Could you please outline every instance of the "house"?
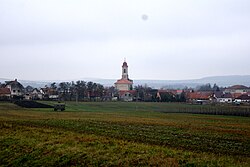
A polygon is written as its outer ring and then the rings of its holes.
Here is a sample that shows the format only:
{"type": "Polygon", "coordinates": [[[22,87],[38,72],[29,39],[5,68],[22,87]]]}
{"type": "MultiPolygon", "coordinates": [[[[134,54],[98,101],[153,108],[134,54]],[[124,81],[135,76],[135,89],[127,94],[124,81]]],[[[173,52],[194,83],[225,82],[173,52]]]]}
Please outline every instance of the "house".
{"type": "Polygon", "coordinates": [[[119,96],[120,100],[128,102],[130,102],[134,100],[136,98],[137,92],[136,90],[128,90],[122,91],[123,90],[119,91],[119,96]]]}
{"type": "Polygon", "coordinates": [[[43,94],[40,92],[41,91],[36,88],[31,89],[33,90],[27,90],[26,88],[26,94],[25,92],[24,98],[27,100],[39,100],[43,99],[43,94]]]}
{"type": "Polygon", "coordinates": [[[214,95],[215,100],[216,98],[216,102],[221,103],[232,103],[233,101],[233,97],[231,93],[224,93],[220,91],[219,92],[215,92],[214,95]]]}
{"type": "Polygon", "coordinates": [[[242,94],[246,93],[250,91],[250,88],[246,86],[242,85],[233,85],[233,86],[226,88],[225,87],[224,93],[235,93],[242,94]]]}
{"type": "Polygon", "coordinates": [[[235,99],[242,95],[242,93],[229,93],[231,94],[233,99],[235,99]]]}
{"type": "Polygon", "coordinates": [[[156,97],[157,101],[165,101],[163,102],[167,101],[166,102],[172,101],[176,94],[174,94],[175,92],[168,90],[158,90],[157,95],[156,93],[156,97]]]}
{"type": "Polygon", "coordinates": [[[242,94],[242,95],[236,98],[235,98],[234,102],[239,103],[249,103],[250,101],[250,94],[242,94]]]}
{"type": "Polygon", "coordinates": [[[15,81],[6,81],[5,88],[11,89],[10,90],[11,94],[11,98],[14,99],[23,99],[24,97],[24,93],[25,93],[23,85],[16,80],[18,79],[13,80],[15,81]]]}
{"type": "Polygon", "coordinates": [[[31,94],[32,93],[26,92],[24,96],[24,99],[27,100],[31,100],[32,98],[31,99],[31,94]]]}
{"type": "Polygon", "coordinates": [[[25,91],[24,89],[25,93],[24,98],[26,100],[31,100],[32,98],[31,97],[31,93],[33,89],[33,87],[29,86],[25,87],[25,91]]]}
{"type": "Polygon", "coordinates": [[[0,100],[10,100],[11,96],[11,92],[9,88],[0,88],[0,100]]]}
{"type": "Polygon", "coordinates": [[[159,89],[156,94],[156,101],[167,102],[186,102],[186,98],[185,93],[183,90],[175,89],[169,89],[165,90],[163,89],[159,89]]]}
{"type": "Polygon", "coordinates": [[[194,92],[187,92],[186,97],[187,95],[187,101],[193,103],[201,104],[208,103],[212,102],[214,98],[213,99],[213,94],[215,93],[208,91],[198,91],[194,92]]]}
{"type": "Polygon", "coordinates": [[[40,91],[41,94],[43,99],[50,100],[57,100],[59,98],[58,91],[55,89],[47,87],[43,88],[41,88],[40,91]]]}
{"type": "Polygon", "coordinates": [[[43,99],[43,94],[40,92],[41,91],[36,88],[34,88],[31,93],[31,98],[34,100],[39,100],[43,99]]]}
{"type": "Polygon", "coordinates": [[[120,100],[125,101],[133,101],[134,95],[134,91],[132,91],[133,89],[133,80],[129,79],[128,74],[128,66],[126,61],[124,60],[122,67],[122,78],[116,81],[118,82],[115,82],[115,87],[118,91],[118,95],[120,100]]]}
{"type": "Polygon", "coordinates": [[[33,87],[28,85],[29,86],[25,87],[25,92],[28,93],[32,92],[34,88],[33,87]]]}

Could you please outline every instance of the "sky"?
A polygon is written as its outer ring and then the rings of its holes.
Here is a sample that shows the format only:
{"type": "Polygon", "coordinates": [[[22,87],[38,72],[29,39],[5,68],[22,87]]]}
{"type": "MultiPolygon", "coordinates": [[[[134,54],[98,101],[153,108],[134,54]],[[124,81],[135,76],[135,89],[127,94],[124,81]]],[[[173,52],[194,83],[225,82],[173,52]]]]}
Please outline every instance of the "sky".
{"type": "Polygon", "coordinates": [[[129,78],[136,79],[180,80],[200,78],[210,76],[235,75],[250,75],[250,0],[118,0],[9,0],[0,0],[0,78],[35,80],[73,80],[86,78],[121,79],[121,67],[125,57],[129,67],[129,78]]]}

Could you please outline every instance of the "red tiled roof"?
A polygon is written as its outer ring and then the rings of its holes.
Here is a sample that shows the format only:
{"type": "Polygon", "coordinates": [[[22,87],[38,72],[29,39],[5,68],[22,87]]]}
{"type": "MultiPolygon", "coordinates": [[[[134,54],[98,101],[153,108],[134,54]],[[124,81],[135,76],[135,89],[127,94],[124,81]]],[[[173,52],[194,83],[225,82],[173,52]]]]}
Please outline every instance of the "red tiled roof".
{"type": "Polygon", "coordinates": [[[184,91],[182,90],[176,90],[176,93],[182,93],[184,91]]]}
{"type": "Polygon", "coordinates": [[[160,93],[170,93],[175,94],[173,95],[179,94],[183,92],[182,90],[165,90],[161,89],[157,91],[160,93]]]}
{"type": "Polygon", "coordinates": [[[231,93],[231,94],[233,98],[237,98],[243,94],[241,93],[231,93]]]}
{"type": "Polygon", "coordinates": [[[233,97],[231,93],[224,93],[220,91],[218,92],[214,92],[214,97],[219,98],[232,98],[233,97]]]}
{"type": "Polygon", "coordinates": [[[246,94],[243,94],[238,97],[237,98],[237,99],[246,100],[250,100],[250,95],[246,94]]]}
{"type": "Polygon", "coordinates": [[[233,85],[233,86],[226,88],[229,89],[249,89],[249,88],[243,85],[233,85]]]}
{"type": "Polygon", "coordinates": [[[189,99],[198,99],[202,100],[209,99],[211,96],[212,98],[213,93],[211,92],[189,92],[187,95],[189,99]]]}
{"type": "Polygon", "coordinates": [[[9,88],[0,88],[0,95],[10,95],[11,93],[9,88]]]}
{"type": "Polygon", "coordinates": [[[165,91],[167,90],[163,91],[165,90],[161,90],[157,92],[157,96],[168,95],[177,95],[175,94],[174,93],[170,91],[165,91]]]}
{"type": "Polygon", "coordinates": [[[137,91],[135,90],[122,90],[120,91],[119,92],[120,97],[121,96],[125,94],[125,93],[129,93],[133,95],[136,95],[137,91]]]}
{"type": "Polygon", "coordinates": [[[43,92],[44,93],[50,95],[56,95],[58,93],[55,89],[51,88],[47,88],[49,87],[45,88],[41,88],[43,92]]]}
{"type": "Polygon", "coordinates": [[[119,79],[121,80],[116,80],[118,81],[114,84],[134,84],[132,82],[126,79],[119,79]]]}

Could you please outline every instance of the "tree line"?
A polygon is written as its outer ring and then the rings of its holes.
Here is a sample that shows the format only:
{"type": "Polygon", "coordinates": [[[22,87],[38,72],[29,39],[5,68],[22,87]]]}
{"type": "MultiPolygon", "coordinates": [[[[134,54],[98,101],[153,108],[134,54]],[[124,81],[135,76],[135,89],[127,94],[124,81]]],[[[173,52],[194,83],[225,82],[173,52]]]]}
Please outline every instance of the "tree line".
{"type": "MultiPolygon", "coordinates": [[[[54,82],[49,85],[45,85],[45,89],[49,89],[55,92],[53,93],[57,95],[59,100],[68,101],[97,101],[97,100],[101,101],[112,100],[113,97],[117,97],[118,101],[119,99],[118,89],[117,91],[114,86],[106,87],[105,87],[101,84],[90,81],[88,82],[81,80],[77,80],[79,81],[64,82],[58,83],[58,84],[54,82]]],[[[137,101],[155,102],[159,101],[164,102],[184,102],[186,101],[185,90],[180,94],[175,95],[170,92],[169,93],[167,92],[163,94],[161,94],[161,98],[157,97],[158,89],[154,89],[146,85],[136,85],[133,90],[136,90],[136,94],[134,96],[134,100],[137,101]]],[[[201,91],[219,91],[220,87],[215,84],[212,86],[209,84],[204,84],[196,88],[196,90],[201,91]]],[[[27,85],[26,90],[32,90],[32,86],[28,86],[27,85]]],[[[46,96],[45,94],[45,98],[46,100],[46,96]]]]}
{"type": "MultiPolygon", "coordinates": [[[[45,92],[44,99],[50,100],[49,96],[52,95],[57,95],[58,99],[58,100],[65,101],[112,101],[110,100],[115,99],[119,100],[119,93],[117,89],[116,90],[114,86],[106,87],[105,87],[101,84],[89,81],[90,82],[82,81],[84,80],[79,80],[75,82],[74,81],[68,82],[62,82],[58,83],[54,82],[49,85],[45,85],[44,89],[48,91],[49,92],[45,92]]],[[[183,95],[179,96],[180,95],[175,96],[172,94],[163,94],[160,100],[157,96],[158,89],[154,89],[146,85],[136,85],[133,90],[137,91],[136,92],[133,96],[134,96],[134,101],[157,102],[161,101],[162,102],[183,102],[185,101],[185,97],[183,95]]],[[[30,92],[34,89],[30,86],[25,87],[26,91],[26,92],[30,92]]]]}
{"type": "Polygon", "coordinates": [[[105,87],[101,84],[92,82],[87,82],[81,80],[74,82],[75,81],[69,82],[62,82],[58,84],[55,83],[55,82],[50,85],[49,87],[45,85],[45,89],[48,88],[55,90],[58,95],[59,100],[73,101],[74,100],[78,101],[91,100],[89,101],[95,100],[98,98],[102,98],[108,94],[109,93],[113,93],[115,92],[110,92],[110,89],[114,90],[115,89],[111,87],[103,88],[105,87]]]}

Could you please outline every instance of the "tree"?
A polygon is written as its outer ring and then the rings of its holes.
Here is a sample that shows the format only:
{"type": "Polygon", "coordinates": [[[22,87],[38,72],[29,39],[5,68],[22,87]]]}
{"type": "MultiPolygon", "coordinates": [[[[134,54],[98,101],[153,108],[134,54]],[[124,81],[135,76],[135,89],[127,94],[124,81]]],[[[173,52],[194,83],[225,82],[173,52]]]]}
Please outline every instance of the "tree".
{"type": "Polygon", "coordinates": [[[87,87],[88,97],[90,100],[92,95],[94,84],[93,86],[93,81],[92,83],[91,81],[87,83],[87,87]]]}
{"type": "Polygon", "coordinates": [[[199,86],[197,90],[200,91],[220,91],[220,90],[219,86],[215,85],[217,84],[215,83],[212,88],[210,84],[211,83],[209,83],[199,86]]]}
{"type": "Polygon", "coordinates": [[[142,85],[137,85],[136,87],[135,85],[135,89],[137,92],[137,100],[144,101],[144,95],[145,91],[142,85]]]}
{"type": "Polygon", "coordinates": [[[96,83],[94,83],[90,81],[90,82],[87,83],[87,88],[88,96],[89,100],[92,100],[98,98],[96,97],[100,97],[100,99],[103,95],[104,89],[103,85],[96,83]]]}
{"type": "Polygon", "coordinates": [[[76,97],[76,101],[80,100],[84,100],[84,99],[86,96],[86,87],[87,89],[86,85],[86,82],[84,81],[78,80],[74,86],[74,90],[76,97]]]}
{"type": "Polygon", "coordinates": [[[97,84],[97,86],[95,92],[96,96],[100,97],[100,99],[103,95],[104,91],[104,86],[100,84],[97,84]]]}
{"type": "Polygon", "coordinates": [[[215,82],[212,89],[214,91],[220,91],[219,85],[218,87],[216,84],[215,82]]]}
{"type": "Polygon", "coordinates": [[[176,96],[176,101],[179,102],[186,102],[186,97],[184,92],[182,92],[182,93],[176,96]]]}
{"type": "Polygon", "coordinates": [[[149,87],[145,84],[144,86],[140,85],[135,86],[135,90],[137,91],[137,100],[146,101],[152,101],[153,99],[153,95],[152,90],[154,90],[150,87],[149,87]]]}
{"type": "Polygon", "coordinates": [[[119,95],[118,94],[118,90],[114,88],[116,87],[112,86],[111,87],[107,87],[103,88],[103,92],[102,99],[105,100],[112,100],[113,97],[118,97],[119,95]]]}
{"type": "Polygon", "coordinates": [[[59,88],[58,89],[60,93],[60,99],[65,100],[70,100],[70,94],[71,92],[70,91],[71,83],[67,82],[62,82],[60,83],[59,84],[59,88]]]}
{"type": "Polygon", "coordinates": [[[164,102],[172,102],[176,101],[175,97],[172,93],[168,92],[163,92],[165,93],[161,93],[161,101],[164,102]]]}
{"type": "Polygon", "coordinates": [[[50,88],[55,90],[56,89],[57,89],[56,83],[54,81],[52,84],[51,82],[50,88]]]}
{"type": "Polygon", "coordinates": [[[207,84],[199,86],[198,89],[198,91],[212,91],[212,89],[210,83],[207,83],[207,84]]]}
{"type": "Polygon", "coordinates": [[[85,81],[79,80],[75,83],[74,81],[70,82],[62,82],[58,84],[58,89],[55,82],[51,84],[49,88],[47,86],[47,89],[53,89],[48,91],[55,91],[59,92],[59,99],[62,100],[70,100],[68,101],[74,100],[78,101],[81,100],[85,100],[86,96],[87,97],[91,100],[94,98],[98,97],[102,98],[102,97],[104,94],[104,89],[103,85],[91,82],[86,83],[85,81]]]}

